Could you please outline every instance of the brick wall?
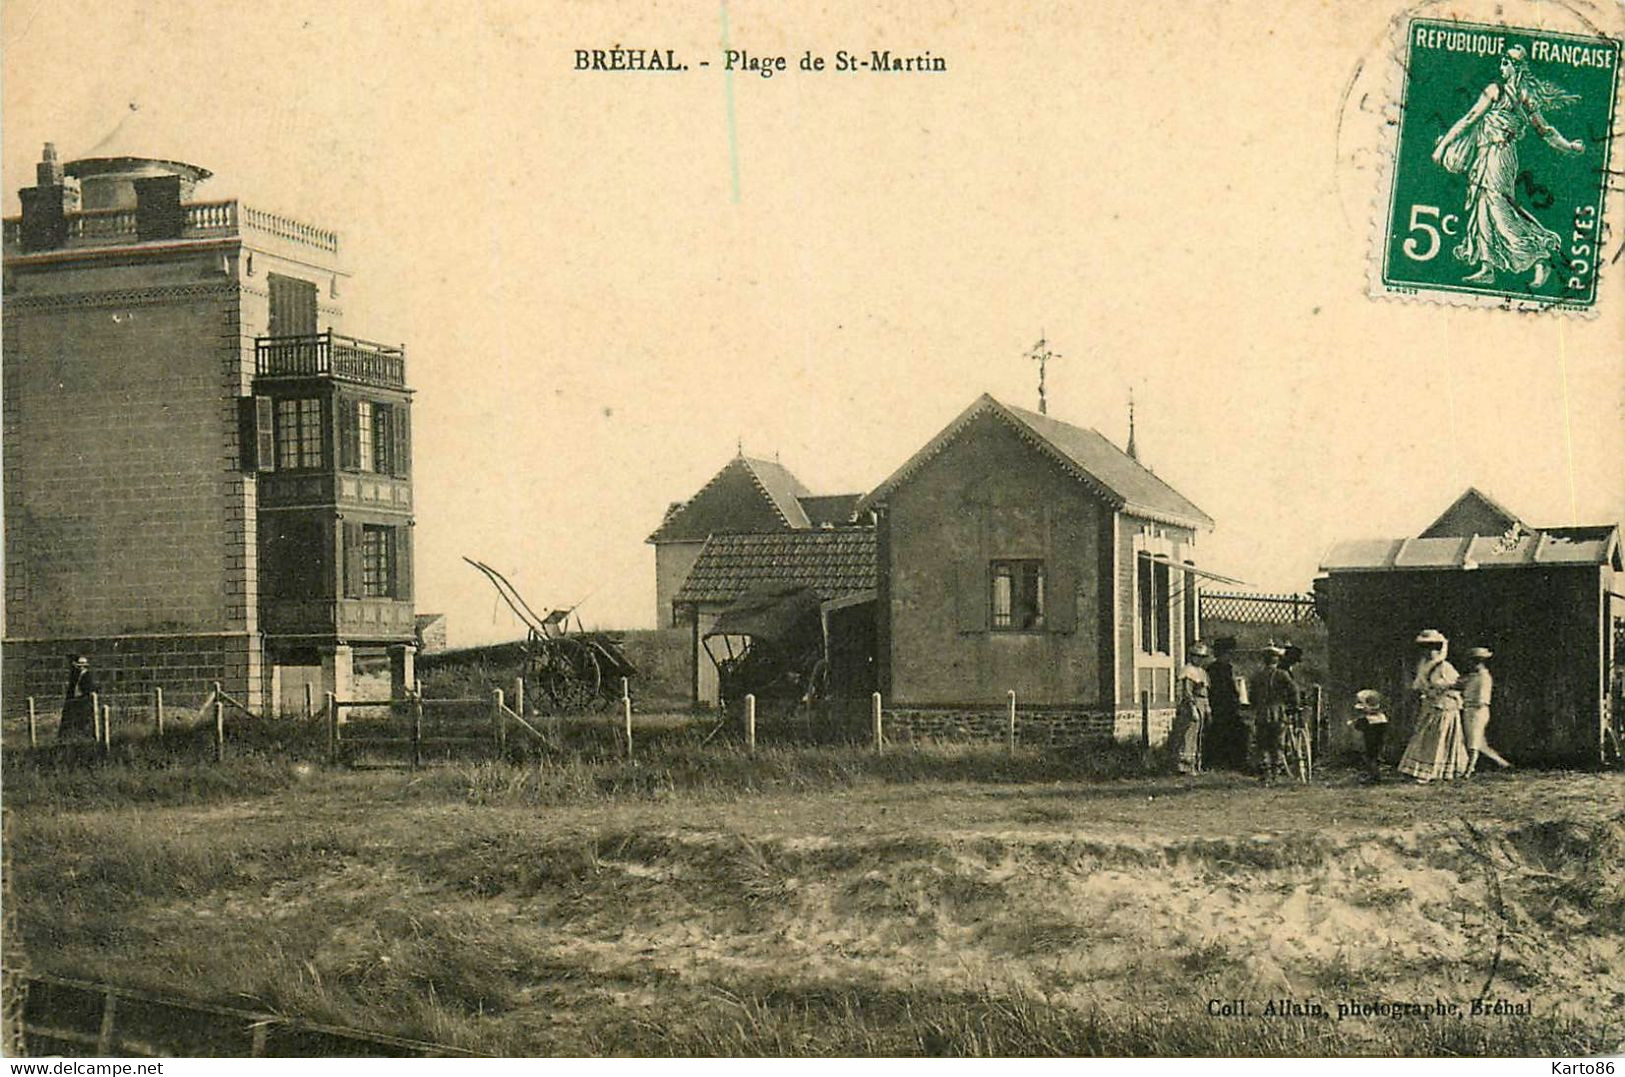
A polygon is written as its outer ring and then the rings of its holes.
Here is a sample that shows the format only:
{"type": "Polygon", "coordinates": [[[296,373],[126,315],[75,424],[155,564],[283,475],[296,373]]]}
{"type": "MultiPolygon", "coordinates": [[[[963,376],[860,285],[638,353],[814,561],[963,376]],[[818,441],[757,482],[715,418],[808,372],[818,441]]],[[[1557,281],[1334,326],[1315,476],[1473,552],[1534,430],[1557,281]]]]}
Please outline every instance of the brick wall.
{"type": "Polygon", "coordinates": [[[166,707],[184,708],[200,706],[218,679],[226,692],[252,706],[247,697],[259,677],[258,641],[246,635],[56,639],[48,642],[8,643],[3,654],[6,716],[26,714],[27,697],[34,697],[41,718],[59,713],[66,683],[68,658],[79,653],[89,657],[102,701],[121,712],[150,707],[153,687],[163,687],[166,707]]]}
{"type": "Polygon", "coordinates": [[[235,286],[218,278],[214,283],[161,284],[135,290],[7,297],[5,324],[5,475],[7,635],[13,639],[52,639],[119,634],[248,631],[253,568],[244,477],[237,469],[234,393],[240,381],[235,286]]]}
{"type": "MultiPolygon", "coordinates": [[[[1137,710],[1050,709],[1017,712],[1017,743],[1029,747],[1053,747],[1111,741],[1135,743],[1142,739],[1142,714],[1137,710]]],[[[1008,733],[1008,711],[1000,707],[904,707],[884,710],[882,718],[884,736],[892,743],[1004,741],[1008,733]]],[[[1150,737],[1153,748],[1166,744],[1175,711],[1160,707],[1149,712],[1150,737]]]]}

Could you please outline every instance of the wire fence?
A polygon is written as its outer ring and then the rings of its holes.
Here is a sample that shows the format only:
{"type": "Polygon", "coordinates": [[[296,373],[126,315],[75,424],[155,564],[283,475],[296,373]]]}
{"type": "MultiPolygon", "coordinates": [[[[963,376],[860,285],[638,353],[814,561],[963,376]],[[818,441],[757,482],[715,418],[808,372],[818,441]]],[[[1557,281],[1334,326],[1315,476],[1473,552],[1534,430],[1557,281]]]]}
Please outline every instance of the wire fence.
{"type": "Polygon", "coordinates": [[[1204,591],[1200,595],[1200,611],[1202,620],[1223,621],[1272,625],[1301,625],[1319,623],[1322,619],[1312,594],[1278,594],[1204,591]]]}

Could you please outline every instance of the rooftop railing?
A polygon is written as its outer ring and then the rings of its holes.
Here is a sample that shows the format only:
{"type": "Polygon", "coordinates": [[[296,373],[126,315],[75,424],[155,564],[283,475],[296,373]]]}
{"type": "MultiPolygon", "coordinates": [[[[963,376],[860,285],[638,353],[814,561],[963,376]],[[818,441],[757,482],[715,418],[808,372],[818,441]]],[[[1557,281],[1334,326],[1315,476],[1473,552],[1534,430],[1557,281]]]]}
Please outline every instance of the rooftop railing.
{"type": "MultiPolygon", "coordinates": [[[[184,218],[180,238],[208,238],[255,232],[330,254],[337,254],[339,241],[338,233],[231,200],[183,203],[184,218]]],[[[135,209],[77,210],[66,215],[68,249],[139,242],[135,209]]],[[[3,240],[8,249],[21,245],[21,218],[13,217],[4,219],[3,240]]]]}
{"type": "Polygon", "coordinates": [[[319,334],[261,337],[256,339],[256,374],[262,377],[333,377],[393,388],[406,388],[404,348],[360,340],[328,331],[319,334]]]}

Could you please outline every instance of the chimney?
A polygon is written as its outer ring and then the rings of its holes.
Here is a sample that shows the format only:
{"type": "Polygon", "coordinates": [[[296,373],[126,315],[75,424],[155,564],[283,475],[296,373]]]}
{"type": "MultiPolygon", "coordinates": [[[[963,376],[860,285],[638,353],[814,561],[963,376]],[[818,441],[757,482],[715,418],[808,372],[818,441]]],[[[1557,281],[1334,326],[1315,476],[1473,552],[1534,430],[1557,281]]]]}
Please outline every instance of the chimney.
{"type": "Polygon", "coordinates": [[[63,168],[58,158],[54,143],[48,142],[44,144],[42,159],[36,166],[36,183],[40,186],[62,185],[65,179],[63,168]]]}
{"type": "Polygon", "coordinates": [[[38,251],[59,248],[65,244],[67,236],[67,214],[78,207],[79,193],[77,187],[66,180],[53,143],[45,143],[41,161],[36,166],[36,186],[19,190],[19,197],[22,206],[21,243],[24,251],[38,251]]]}

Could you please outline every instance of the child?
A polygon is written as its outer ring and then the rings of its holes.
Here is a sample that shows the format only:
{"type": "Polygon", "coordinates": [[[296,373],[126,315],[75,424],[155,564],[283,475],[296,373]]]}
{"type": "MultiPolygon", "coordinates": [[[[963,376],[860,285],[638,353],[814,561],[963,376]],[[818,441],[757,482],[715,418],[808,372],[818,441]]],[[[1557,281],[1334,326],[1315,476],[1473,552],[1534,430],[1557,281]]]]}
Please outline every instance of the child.
{"type": "Polygon", "coordinates": [[[1381,754],[1389,722],[1383,710],[1384,704],[1381,694],[1375,690],[1365,689],[1357,692],[1354,707],[1357,715],[1348,723],[1361,731],[1364,741],[1366,772],[1363,781],[1370,783],[1380,782],[1381,754]]]}
{"type": "Polygon", "coordinates": [[[1490,720],[1490,708],[1493,685],[1493,678],[1486,664],[1493,654],[1488,647],[1473,647],[1468,653],[1470,672],[1462,679],[1461,688],[1464,699],[1464,714],[1467,744],[1470,756],[1466,773],[1469,777],[1475,772],[1477,763],[1481,755],[1491,759],[1503,769],[1510,768],[1511,764],[1488,744],[1486,730],[1490,720]]]}

